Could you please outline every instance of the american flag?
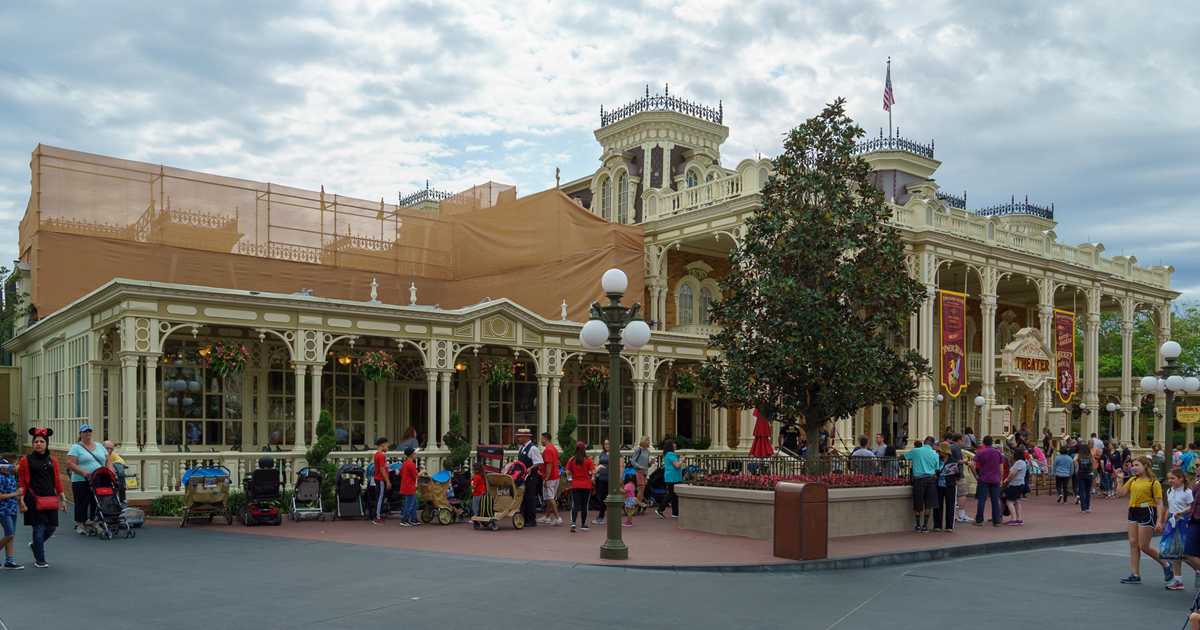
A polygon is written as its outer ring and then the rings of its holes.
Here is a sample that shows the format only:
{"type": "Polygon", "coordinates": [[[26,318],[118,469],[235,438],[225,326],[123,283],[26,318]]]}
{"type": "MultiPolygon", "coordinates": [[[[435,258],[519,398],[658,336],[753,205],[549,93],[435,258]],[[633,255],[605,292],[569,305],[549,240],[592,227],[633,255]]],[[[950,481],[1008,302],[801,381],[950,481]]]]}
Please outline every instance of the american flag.
{"type": "Polygon", "coordinates": [[[890,72],[890,60],[889,58],[887,69],[883,97],[883,109],[886,111],[891,112],[892,105],[896,102],[894,96],[890,72]]]}

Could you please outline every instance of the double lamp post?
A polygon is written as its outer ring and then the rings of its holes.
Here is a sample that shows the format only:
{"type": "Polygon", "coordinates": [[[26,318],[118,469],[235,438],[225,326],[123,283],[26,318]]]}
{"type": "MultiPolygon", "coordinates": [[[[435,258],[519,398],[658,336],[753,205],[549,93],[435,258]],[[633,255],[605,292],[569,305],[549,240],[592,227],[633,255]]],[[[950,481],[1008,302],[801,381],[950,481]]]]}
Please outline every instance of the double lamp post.
{"type": "Polygon", "coordinates": [[[620,449],[622,444],[621,361],[621,350],[636,350],[648,343],[651,333],[649,326],[640,316],[640,305],[636,303],[631,307],[622,306],[621,300],[628,286],[628,277],[619,269],[613,268],[604,273],[600,281],[609,304],[592,303],[589,321],[580,330],[580,343],[589,350],[607,349],[609,357],[608,401],[609,455],[609,492],[605,500],[607,515],[607,538],[600,550],[601,559],[623,560],[628,558],[628,549],[622,539],[621,518],[623,499],[621,479],[623,468],[620,449]]]}
{"type": "MultiPolygon", "coordinates": [[[[1200,379],[1194,376],[1183,376],[1177,373],[1179,368],[1176,364],[1182,350],[1180,344],[1172,340],[1168,340],[1161,345],[1159,352],[1164,362],[1162,369],[1155,375],[1150,375],[1143,377],[1140,384],[1143,392],[1147,394],[1165,394],[1166,401],[1165,410],[1165,431],[1173,431],[1176,413],[1176,395],[1200,391],[1200,379]]],[[[1169,448],[1169,444],[1163,435],[1164,448],[1169,448]]]]}

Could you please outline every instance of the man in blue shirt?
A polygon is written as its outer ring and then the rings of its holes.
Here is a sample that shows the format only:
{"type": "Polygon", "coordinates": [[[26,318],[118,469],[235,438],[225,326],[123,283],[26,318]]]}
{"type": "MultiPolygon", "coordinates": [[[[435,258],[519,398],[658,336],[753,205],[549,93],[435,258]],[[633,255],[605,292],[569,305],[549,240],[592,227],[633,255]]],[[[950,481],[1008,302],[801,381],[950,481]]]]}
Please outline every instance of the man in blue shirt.
{"type": "Polygon", "coordinates": [[[914,518],[914,532],[925,533],[929,531],[928,525],[932,510],[937,502],[937,492],[936,477],[941,465],[940,458],[933,446],[935,439],[931,436],[926,438],[921,446],[908,451],[903,457],[911,462],[914,518]]]}

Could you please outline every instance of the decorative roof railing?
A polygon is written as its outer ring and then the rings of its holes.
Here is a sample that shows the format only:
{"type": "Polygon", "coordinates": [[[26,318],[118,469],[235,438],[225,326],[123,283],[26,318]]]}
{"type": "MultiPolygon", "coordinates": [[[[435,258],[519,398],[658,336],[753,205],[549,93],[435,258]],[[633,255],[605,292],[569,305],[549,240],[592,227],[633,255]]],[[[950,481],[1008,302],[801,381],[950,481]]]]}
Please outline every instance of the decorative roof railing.
{"type": "Polygon", "coordinates": [[[650,95],[648,85],[644,97],[613,110],[607,111],[601,106],[600,116],[601,128],[643,112],[654,111],[671,111],[691,116],[699,119],[718,124],[723,124],[723,105],[720,100],[716,109],[689,101],[670,96],[668,83],[665,87],[663,95],[650,95]]]}
{"type": "Polygon", "coordinates": [[[448,199],[453,196],[453,193],[431,189],[429,180],[427,180],[425,189],[400,197],[397,204],[402,207],[412,207],[428,201],[435,202],[439,202],[448,199]]]}
{"type": "Polygon", "coordinates": [[[946,206],[966,210],[966,191],[964,191],[961,197],[945,192],[939,190],[937,193],[937,199],[943,202],[946,206]]]}
{"type": "Polygon", "coordinates": [[[1032,215],[1049,220],[1054,220],[1054,204],[1052,203],[1048,206],[1040,206],[1029,202],[1027,197],[1021,202],[1016,201],[1014,195],[1007,204],[999,204],[973,211],[980,216],[1032,215]]]}
{"type": "Polygon", "coordinates": [[[901,137],[897,128],[895,135],[885,137],[881,128],[879,137],[859,142],[856,146],[856,153],[861,154],[883,151],[903,151],[930,159],[934,159],[934,150],[935,146],[933,140],[927,145],[901,137]]]}

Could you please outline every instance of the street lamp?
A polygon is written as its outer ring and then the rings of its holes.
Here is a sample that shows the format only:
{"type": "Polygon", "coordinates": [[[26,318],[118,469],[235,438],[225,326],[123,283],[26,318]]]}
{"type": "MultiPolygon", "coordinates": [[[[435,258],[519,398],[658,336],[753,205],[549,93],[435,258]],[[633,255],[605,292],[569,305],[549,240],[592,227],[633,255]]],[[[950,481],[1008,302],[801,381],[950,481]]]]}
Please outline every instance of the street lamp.
{"type": "MultiPolygon", "coordinates": [[[[606,348],[609,354],[609,459],[610,479],[620,479],[621,472],[622,415],[620,378],[622,349],[636,350],[648,343],[651,335],[650,328],[640,316],[640,303],[626,309],[620,301],[628,285],[627,274],[616,268],[604,272],[601,281],[602,288],[608,299],[608,304],[592,303],[590,320],[581,328],[580,341],[584,347],[592,350],[606,348]]],[[[620,514],[624,503],[620,481],[609,483],[609,493],[605,500],[607,511],[607,539],[600,548],[601,559],[623,560],[628,558],[628,547],[623,543],[620,514]]]]}
{"type": "Polygon", "coordinates": [[[981,395],[977,395],[974,400],[974,403],[977,409],[977,416],[979,425],[980,439],[985,436],[989,432],[986,432],[983,420],[983,408],[986,403],[986,399],[981,395]]]}
{"type": "MultiPolygon", "coordinates": [[[[1175,412],[1175,394],[1180,393],[1193,393],[1200,390],[1200,380],[1195,377],[1185,377],[1176,373],[1177,368],[1176,363],[1182,351],[1180,344],[1172,340],[1168,340],[1161,345],[1159,350],[1165,364],[1157,374],[1143,377],[1141,381],[1141,387],[1144,393],[1165,393],[1166,400],[1165,413],[1165,429],[1174,430],[1175,412]]],[[[1158,439],[1166,443],[1163,436],[1158,439]]]]}
{"type": "MultiPolygon", "coordinates": [[[[1109,414],[1109,422],[1110,424],[1108,434],[1115,439],[1118,439],[1116,434],[1118,433],[1117,422],[1117,415],[1120,410],[1120,407],[1116,402],[1110,401],[1104,407],[1109,414]]],[[[1122,436],[1122,438],[1128,438],[1128,436],[1122,436]]]]}

